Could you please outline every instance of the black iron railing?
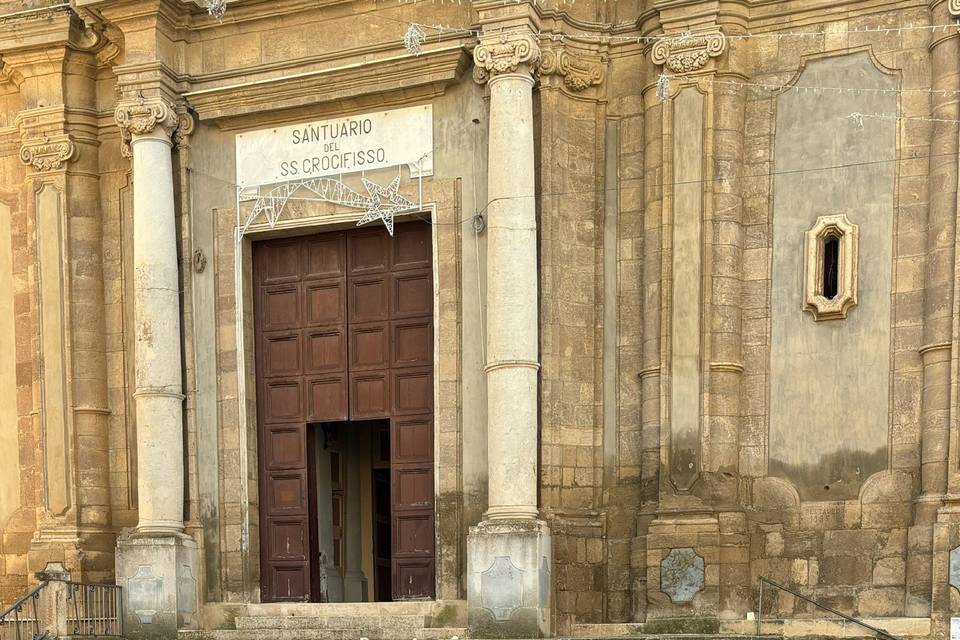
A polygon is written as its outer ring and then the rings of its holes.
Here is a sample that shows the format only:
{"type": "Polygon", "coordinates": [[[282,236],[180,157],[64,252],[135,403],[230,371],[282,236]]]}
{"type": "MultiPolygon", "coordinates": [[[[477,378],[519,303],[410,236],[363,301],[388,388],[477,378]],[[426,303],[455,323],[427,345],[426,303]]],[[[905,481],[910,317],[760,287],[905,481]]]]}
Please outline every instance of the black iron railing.
{"type": "Polygon", "coordinates": [[[67,582],[66,602],[67,627],[74,635],[122,637],[122,589],[115,585],[67,582]]]}
{"type": "Polygon", "coordinates": [[[788,593],[820,609],[828,612],[848,622],[852,623],[868,630],[883,640],[901,640],[883,629],[869,624],[852,616],[845,614],[819,602],[794,590],[761,576],[758,580],[759,584],[758,607],[756,618],[756,636],[761,637],[761,627],[763,612],[764,584],[788,593]]]}
{"type": "Polygon", "coordinates": [[[82,583],[52,578],[43,581],[0,614],[0,640],[43,640],[69,636],[108,637],[119,638],[123,636],[121,588],[114,585],[82,583]]]}
{"type": "Polygon", "coordinates": [[[0,640],[41,640],[49,635],[48,627],[41,618],[42,609],[39,605],[41,595],[48,584],[45,580],[0,613],[0,640]]]}

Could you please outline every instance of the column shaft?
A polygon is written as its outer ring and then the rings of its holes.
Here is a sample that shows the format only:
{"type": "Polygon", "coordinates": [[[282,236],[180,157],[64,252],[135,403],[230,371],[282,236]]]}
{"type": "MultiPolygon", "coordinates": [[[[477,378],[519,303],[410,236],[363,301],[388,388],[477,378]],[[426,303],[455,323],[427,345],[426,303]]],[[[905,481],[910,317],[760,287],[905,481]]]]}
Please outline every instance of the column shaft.
{"type": "Polygon", "coordinates": [[[537,518],[537,418],[538,318],[537,247],[534,190],[534,153],[532,96],[533,80],[529,73],[505,73],[490,78],[490,114],[488,192],[489,200],[487,288],[488,302],[488,362],[487,367],[488,415],[489,503],[486,519],[519,518],[537,518]]]}
{"type": "Polygon", "coordinates": [[[170,138],[159,129],[156,134],[135,137],[132,142],[134,185],[134,289],[136,388],[139,516],[138,533],[176,533],[183,530],[183,431],[179,288],[171,150],[170,138]]]}

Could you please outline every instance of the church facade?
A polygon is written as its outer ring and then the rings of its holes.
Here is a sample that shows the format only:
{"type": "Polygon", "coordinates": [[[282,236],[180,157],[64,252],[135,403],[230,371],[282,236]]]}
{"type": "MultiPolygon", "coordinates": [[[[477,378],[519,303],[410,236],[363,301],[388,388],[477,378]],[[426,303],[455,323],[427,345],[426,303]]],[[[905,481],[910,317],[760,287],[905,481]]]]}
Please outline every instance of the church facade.
{"type": "Polygon", "coordinates": [[[826,614],[804,597],[904,637],[946,637],[960,611],[960,312],[957,211],[960,81],[960,4],[955,0],[463,0],[68,0],[0,0],[0,605],[6,607],[37,584],[36,573],[61,564],[73,581],[120,585],[125,636],[223,638],[271,629],[376,630],[369,637],[590,637],[676,630],[790,635],[792,622],[826,614]],[[309,627],[336,614],[365,626],[309,627]]]}

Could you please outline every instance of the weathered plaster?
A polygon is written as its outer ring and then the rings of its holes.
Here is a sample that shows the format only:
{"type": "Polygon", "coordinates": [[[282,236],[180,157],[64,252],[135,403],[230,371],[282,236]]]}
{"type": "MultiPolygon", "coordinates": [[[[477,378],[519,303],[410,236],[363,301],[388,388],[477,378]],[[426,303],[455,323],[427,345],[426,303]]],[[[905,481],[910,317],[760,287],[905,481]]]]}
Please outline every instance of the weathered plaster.
{"type": "MultiPolygon", "coordinates": [[[[788,89],[777,100],[774,191],[770,409],[770,472],[794,481],[803,500],[835,500],[856,497],[863,482],[872,474],[887,467],[890,384],[890,296],[892,277],[895,164],[886,161],[896,157],[895,123],[866,118],[862,127],[848,116],[854,111],[884,114],[897,113],[897,94],[879,92],[841,93],[827,101],[815,93],[788,89]],[[802,311],[805,234],[820,216],[842,214],[860,227],[859,303],[845,319],[817,322],[802,311]],[[821,167],[838,167],[815,171],[801,170],[821,167]],[[858,166],[866,158],[874,159],[870,164],[858,166]]],[[[802,86],[846,86],[873,89],[896,88],[897,78],[878,68],[868,53],[861,52],[808,62],[796,82],[802,86]]]]}

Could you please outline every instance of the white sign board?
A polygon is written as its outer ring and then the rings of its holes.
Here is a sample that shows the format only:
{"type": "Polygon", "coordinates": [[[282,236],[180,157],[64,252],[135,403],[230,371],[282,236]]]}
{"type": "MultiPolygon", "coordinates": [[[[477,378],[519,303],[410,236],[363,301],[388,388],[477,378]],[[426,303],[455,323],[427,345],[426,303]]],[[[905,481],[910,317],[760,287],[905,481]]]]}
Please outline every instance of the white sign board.
{"type": "Polygon", "coordinates": [[[312,122],[243,133],[236,136],[237,183],[242,188],[326,176],[360,172],[406,164],[415,165],[415,175],[431,175],[433,168],[433,122],[431,104],[329,120],[312,122]]]}

